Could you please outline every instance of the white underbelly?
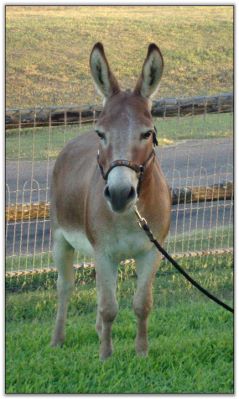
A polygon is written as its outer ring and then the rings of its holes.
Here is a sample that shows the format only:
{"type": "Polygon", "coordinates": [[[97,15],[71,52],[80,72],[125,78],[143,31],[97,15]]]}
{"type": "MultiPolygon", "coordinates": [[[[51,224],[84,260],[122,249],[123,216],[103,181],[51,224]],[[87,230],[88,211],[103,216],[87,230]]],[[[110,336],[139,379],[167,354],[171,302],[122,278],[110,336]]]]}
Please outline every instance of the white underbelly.
{"type": "Polygon", "coordinates": [[[68,231],[70,230],[61,229],[61,231],[65,239],[75,250],[80,252],[83,255],[89,256],[93,256],[93,248],[86,236],[82,231],[78,230],[74,230],[68,231]]]}
{"type": "MultiPolygon", "coordinates": [[[[100,238],[100,247],[96,248],[101,251],[100,252],[113,258],[117,261],[125,259],[134,258],[143,252],[144,253],[149,251],[152,246],[152,244],[148,239],[144,232],[137,226],[136,230],[129,228],[129,229],[124,226],[124,228],[119,228],[118,229],[116,225],[110,232],[103,234],[100,238]]],[[[86,256],[94,256],[94,250],[92,246],[86,236],[82,231],[78,230],[66,230],[61,228],[61,232],[68,243],[77,251],[86,256]]]]}

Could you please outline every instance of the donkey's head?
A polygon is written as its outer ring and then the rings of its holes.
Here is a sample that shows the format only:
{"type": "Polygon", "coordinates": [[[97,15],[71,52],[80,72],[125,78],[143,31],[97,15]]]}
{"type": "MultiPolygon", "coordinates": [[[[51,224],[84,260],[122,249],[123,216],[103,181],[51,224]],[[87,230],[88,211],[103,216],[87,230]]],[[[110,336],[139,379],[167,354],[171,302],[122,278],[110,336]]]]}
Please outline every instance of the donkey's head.
{"type": "Polygon", "coordinates": [[[140,169],[140,165],[147,168],[153,160],[152,151],[155,138],[154,126],[151,114],[151,98],[158,88],[159,83],[163,70],[163,58],[159,49],[155,44],[149,44],[147,56],[143,65],[142,71],[135,88],[132,92],[128,91],[121,91],[117,80],[111,71],[101,43],[97,43],[93,48],[90,58],[90,65],[92,74],[97,88],[104,98],[104,107],[95,128],[100,140],[98,160],[102,174],[106,181],[104,195],[111,209],[116,212],[123,212],[130,208],[136,203],[139,191],[139,180],[142,176],[143,168],[140,169]]]}

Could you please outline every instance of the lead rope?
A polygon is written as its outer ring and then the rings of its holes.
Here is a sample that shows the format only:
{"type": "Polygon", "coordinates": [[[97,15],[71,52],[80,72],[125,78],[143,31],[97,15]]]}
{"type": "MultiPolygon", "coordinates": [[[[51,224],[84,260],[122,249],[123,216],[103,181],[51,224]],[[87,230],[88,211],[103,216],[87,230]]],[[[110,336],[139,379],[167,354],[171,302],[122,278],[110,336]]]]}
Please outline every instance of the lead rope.
{"type": "Polygon", "coordinates": [[[200,291],[209,298],[228,311],[229,311],[234,314],[234,309],[217,298],[204,288],[198,283],[188,274],[182,268],[166,251],[160,244],[154,236],[151,230],[150,229],[146,219],[142,218],[136,206],[134,208],[135,213],[137,217],[139,226],[144,230],[150,241],[154,243],[154,244],[157,248],[163,255],[186,279],[200,291]]]}

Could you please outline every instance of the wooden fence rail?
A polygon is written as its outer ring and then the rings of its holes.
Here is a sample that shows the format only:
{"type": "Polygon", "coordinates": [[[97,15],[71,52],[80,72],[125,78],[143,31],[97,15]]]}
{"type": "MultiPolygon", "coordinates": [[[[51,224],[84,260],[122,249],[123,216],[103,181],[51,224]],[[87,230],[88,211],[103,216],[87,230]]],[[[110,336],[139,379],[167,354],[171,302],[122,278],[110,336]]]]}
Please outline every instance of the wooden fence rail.
{"type": "MultiPolygon", "coordinates": [[[[171,190],[172,200],[173,205],[185,203],[190,203],[212,201],[225,200],[229,200],[233,199],[233,183],[227,182],[228,183],[216,184],[211,186],[195,187],[190,187],[178,188],[171,190]]],[[[21,204],[15,204],[11,205],[6,208],[6,221],[11,222],[31,220],[40,219],[48,219],[50,215],[50,203],[40,202],[39,203],[21,204]]]]}
{"type": "MultiPolygon", "coordinates": [[[[61,107],[54,107],[27,109],[7,109],[6,112],[5,121],[6,129],[27,128],[33,127],[71,125],[85,123],[91,123],[97,119],[102,109],[100,106],[89,106],[85,107],[73,106],[65,106],[61,107]]],[[[159,100],[153,101],[152,112],[153,117],[178,117],[212,113],[224,113],[233,112],[233,93],[226,93],[213,96],[202,96],[183,98],[166,98],[159,100]]]]}

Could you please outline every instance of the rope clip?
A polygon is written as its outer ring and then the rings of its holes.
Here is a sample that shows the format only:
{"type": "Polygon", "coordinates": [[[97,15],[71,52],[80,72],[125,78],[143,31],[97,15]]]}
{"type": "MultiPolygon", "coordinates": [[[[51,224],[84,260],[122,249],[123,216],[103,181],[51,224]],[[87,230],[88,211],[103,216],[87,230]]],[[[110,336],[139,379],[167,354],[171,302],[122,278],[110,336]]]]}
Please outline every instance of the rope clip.
{"type": "Polygon", "coordinates": [[[135,204],[134,209],[135,213],[137,217],[139,226],[143,229],[143,226],[148,224],[147,223],[147,222],[145,218],[142,218],[140,214],[136,205],[135,204]]]}

